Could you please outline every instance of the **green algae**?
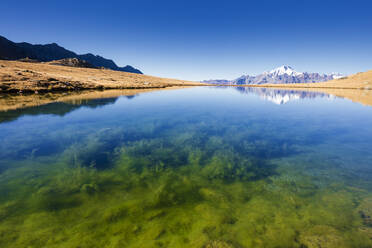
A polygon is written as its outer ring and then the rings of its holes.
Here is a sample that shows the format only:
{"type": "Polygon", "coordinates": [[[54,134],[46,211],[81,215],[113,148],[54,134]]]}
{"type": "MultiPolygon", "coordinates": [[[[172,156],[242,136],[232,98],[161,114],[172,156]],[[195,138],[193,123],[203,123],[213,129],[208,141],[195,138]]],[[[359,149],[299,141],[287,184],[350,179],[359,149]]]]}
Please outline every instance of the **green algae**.
{"type": "Polygon", "coordinates": [[[3,173],[0,185],[11,192],[18,192],[23,197],[3,198],[0,207],[0,243],[2,247],[180,247],[363,247],[372,245],[367,228],[371,228],[368,220],[362,221],[361,210],[365,216],[369,216],[370,201],[365,201],[366,190],[345,189],[344,185],[334,183],[320,187],[308,176],[294,172],[280,173],[280,163],[267,161],[254,157],[243,156],[226,145],[220,148],[220,141],[214,138],[193,147],[186,142],[194,139],[190,136],[171,140],[155,138],[127,143],[111,151],[112,163],[106,168],[79,158],[101,146],[101,141],[96,138],[96,143],[78,148],[75,143],[47,167],[41,168],[38,164],[13,170],[10,179],[3,173]],[[34,178],[25,185],[15,182],[26,177],[34,178]],[[71,151],[84,154],[71,155],[71,151]],[[71,157],[77,157],[73,163],[71,157]]]}

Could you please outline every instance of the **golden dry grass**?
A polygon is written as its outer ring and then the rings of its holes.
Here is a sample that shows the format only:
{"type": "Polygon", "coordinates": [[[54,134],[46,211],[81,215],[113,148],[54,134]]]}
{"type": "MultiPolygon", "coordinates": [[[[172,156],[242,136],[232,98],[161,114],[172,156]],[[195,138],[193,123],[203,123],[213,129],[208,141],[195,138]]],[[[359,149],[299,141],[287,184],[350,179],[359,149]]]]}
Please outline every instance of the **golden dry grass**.
{"type": "Polygon", "coordinates": [[[0,92],[6,93],[11,92],[27,92],[31,93],[38,92],[63,91],[90,89],[136,89],[161,88],[173,86],[180,86],[203,85],[200,83],[173,79],[163,78],[131,73],[115,71],[106,69],[101,69],[81,68],[53,65],[42,63],[29,63],[25,62],[0,60],[0,92]]]}

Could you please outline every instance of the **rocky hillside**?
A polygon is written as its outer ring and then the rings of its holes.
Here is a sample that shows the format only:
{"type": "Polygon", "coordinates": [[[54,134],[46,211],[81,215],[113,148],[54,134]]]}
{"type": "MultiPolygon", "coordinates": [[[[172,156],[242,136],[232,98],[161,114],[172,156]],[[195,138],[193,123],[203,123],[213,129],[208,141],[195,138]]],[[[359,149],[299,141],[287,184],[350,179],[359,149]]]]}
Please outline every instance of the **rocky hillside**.
{"type": "Polygon", "coordinates": [[[25,58],[36,60],[43,62],[49,62],[54,60],[58,60],[70,58],[75,58],[83,60],[96,67],[102,67],[114,70],[142,74],[140,70],[128,65],[124,67],[120,67],[116,65],[114,61],[105,58],[98,55],[94,55],[90,53],[81,55],[79,55],[62,47],[55,43],[43,45],[35,45],[28,43],[24,42],[20,43],[16,43],[9,40],[4,37],[0,36],[0,59],[7,60],[17,60],[25,58]]]}
{"type": "MultiPolygon", "coordinates": [[[[79,59],[75,58],[65,58],[67,59],[55,60],[52,61],[46,63],[48,64],[53,65],[58,65],[74,67],[89,68],[98,68],[89,63],[84,60],[79,59]]],[[[25,62],[27,62],[26,60],[25,62]]]]}

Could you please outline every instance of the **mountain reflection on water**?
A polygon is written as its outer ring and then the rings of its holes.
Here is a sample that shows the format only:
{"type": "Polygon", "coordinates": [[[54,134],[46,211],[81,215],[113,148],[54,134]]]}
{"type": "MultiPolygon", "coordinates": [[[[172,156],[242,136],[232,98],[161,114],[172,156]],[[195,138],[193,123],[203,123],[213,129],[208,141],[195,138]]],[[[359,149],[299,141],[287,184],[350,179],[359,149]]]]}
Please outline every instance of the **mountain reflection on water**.
{"type": "Polygon", "coordinates": [[[296,90],[278,89],[266,88],[244,87],[235,87],[235,89],[244,94],[254,94],[259,95],[262,99],[267,100],[279,105],[288,103],[288,102],[301,99],[305,99],[324,98],[333,99],[336,97],[329,94],[317,92],[304,91],[296,90]]]}

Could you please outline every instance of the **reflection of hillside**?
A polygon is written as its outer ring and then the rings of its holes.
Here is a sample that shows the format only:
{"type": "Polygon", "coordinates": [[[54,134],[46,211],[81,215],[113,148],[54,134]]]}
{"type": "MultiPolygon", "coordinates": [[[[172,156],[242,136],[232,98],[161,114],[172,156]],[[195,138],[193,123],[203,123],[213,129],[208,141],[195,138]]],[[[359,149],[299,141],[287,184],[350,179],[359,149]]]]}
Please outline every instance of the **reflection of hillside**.
{"type": "Polygon", "coordinates": [[[85,100],[103,98],[115,98],[121,96],[131,99],[140,94],[148,92],[164,90],[170,90],[184,88],[182,87],[167,87],[169,88],[155,89],[131,89],[115,90],[93,91],[75,91],[66,93],[66,92],[53,93],[39,94],[28,94],[24,95],[20,94],[0,94],[0,115],[4,112],[17,109],[23,109],[23,108],[39,106],[55,102],[65,102],[74,104],[78,104],[85,100]]]}
{"type": "Polygon", "coordinates": [[[276,104],[284,104],[290,101],[302,99],[311,99],[319,97],[332,99],[334,96],[324,93],[314,92],[295,90],[276,89],[268,88],[262,88],[242,87],[236,87],[236,89],[240,92],[244,94],[254,94],[259,95],[262,99],[270,101],[276,104]]]}
{"type": "Polygon", "coordinates": [[[79,100],[72,102],[57,102],[39,106],[27,107],[27,108],[11,110],[1,114],[0,117],[0,122],[12,121],[17,119],[22,116],[27,115],[34,115],[49,114],[63,116],[70,112],[71,112],[82,107],[95,108],[115,103],[118,98],[117,97],[113,98],[92,99],[86,100],[79,100]]]}

